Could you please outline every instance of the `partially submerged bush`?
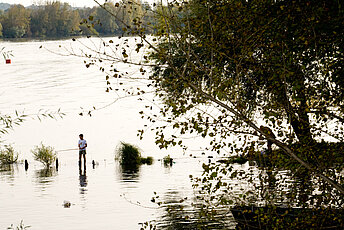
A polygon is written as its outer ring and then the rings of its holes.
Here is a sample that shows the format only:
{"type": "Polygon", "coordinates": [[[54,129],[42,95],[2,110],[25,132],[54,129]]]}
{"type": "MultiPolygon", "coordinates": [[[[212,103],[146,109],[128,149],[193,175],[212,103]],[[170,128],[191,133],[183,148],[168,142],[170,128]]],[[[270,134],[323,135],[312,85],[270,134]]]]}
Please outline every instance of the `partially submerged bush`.
{"type": "Polygon", "coordinates": [[[18,154],[16,153],[15,152],[13,147],[9,145],[4,147],[6,148],[2,150],[0,150],[0,165],[6,165],[16,163],[18,159],[18,154]]]}
{"type": "Polygon", "coordinates": [[[173,158],[170,157],[170,155],[168,155],[163,158],[163,162],[165,166],[172,166],[173,162],[173,158]]]}
{"type": "Polygon", "coordinates": [[[141,154],[139,148],[131,144],[125,143],[126,142],[121,142],[117,148],[116,153],[116,157],[119,161],[122,166],[135,166],[140,164],[141,162],[141,154]]]}
{"type": "Polygon", "coordinates": [[[119,161],[122,166],[128,166],[132,167],[137,166],[141,164],[148,164],[148,165],[152,164],[153,160],[153,158],[152,157],[142,158],[141,155],[140,149],[136,146],[123,142],[121,142],[116,151],[116,157],[119,161]]]}
{"type": "Polygon", "coordinates": [[[240,155],[241,156],[234,156],[224,159],[223,159],[216,161],[220,163],[231,164],[235,164],[233,163],[241,164],[245,164],[248,160],[248,158],[244,156],[240,155]]]}
{"type": "Polygon", "coordinates": [[[141,158],[141,163],[144,164],[151,165],[153,162],[153,157],[148,157],[146,158],[141,158]]]}
{"type": "Polygon", "coordinates": [[[34,154],[34,159],[44,164],[46,168],[47,167],[51,167],[50,166],[56,159],[56,153],[53,147],[48,146],[44,146],[42,143],[41,146],[36,146],[34,150],[32,150],[33,156],[34,154]]]}

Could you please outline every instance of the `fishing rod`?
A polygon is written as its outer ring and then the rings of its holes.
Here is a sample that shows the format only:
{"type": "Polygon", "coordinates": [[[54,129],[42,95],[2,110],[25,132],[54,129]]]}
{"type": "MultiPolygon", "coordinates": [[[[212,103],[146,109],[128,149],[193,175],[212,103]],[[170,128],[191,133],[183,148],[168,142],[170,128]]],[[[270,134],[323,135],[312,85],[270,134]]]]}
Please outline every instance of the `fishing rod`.
{"type": "MultiPolygon", "coordinates": [[[[57,152],[61,152],[70,151],[79,150],[78,148],[75,148],[71,149],[67,149],[55,151],[57,152]]],[[[25,163],[24,161],[25,167],[25,171],[27,171],[29,166],[29,164],[27,160],[25,158],[25,163]]],[[[58,170],[59,162],[57,157],[55,162],[56,166],[57,171],[58,170]]],[[[94,163],[93,164],[94,166],[94,163]]]]}
{"type": "MultiPolygon", "coordinates": [[[[55,151],[59,153],[60,152],[72,151],[79,150],[79,148],[74,148],[70,149],[66,149],[60,150],[55,151]]],[[[93,160],[92,161],[93,169],[97,163],[93,160]]],[[[58,158],[56,162],[56,167],[58,167],[58,158]]]]}

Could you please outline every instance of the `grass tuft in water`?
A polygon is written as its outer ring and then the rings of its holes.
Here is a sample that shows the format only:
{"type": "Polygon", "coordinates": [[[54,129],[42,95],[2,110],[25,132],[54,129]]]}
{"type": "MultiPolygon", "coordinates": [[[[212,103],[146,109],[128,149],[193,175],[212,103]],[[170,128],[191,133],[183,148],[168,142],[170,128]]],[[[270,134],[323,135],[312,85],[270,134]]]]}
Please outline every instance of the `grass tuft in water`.
{"type": "Polygon", "coordinates": [[[48,168],[53,164],[56,159],[57,156],[55,151],[53,147],[43,145],[42,143],[41,146],[37,146],[30,152],[32,152],[34,156],[34,160],[38,161],[42,163],[48,168]]]}
{"type": "Polygon", "coordinates": [[[6,148],[2,150],[0,150],[0,165],[7,165],[16,163],[18,159],[18,153],[15,153],[14,148],[11,146],[9,145],[4,147],[6,148]]]}
{"type": "Polygon", "coordinates": [[[6,229],[10,230],[25,230],[31,227],[32,226],[28,226],[24,225],[23,220],[21,220],[20,224],[18,226],[14,227],[12,223],[11,226],[6,229]]]}

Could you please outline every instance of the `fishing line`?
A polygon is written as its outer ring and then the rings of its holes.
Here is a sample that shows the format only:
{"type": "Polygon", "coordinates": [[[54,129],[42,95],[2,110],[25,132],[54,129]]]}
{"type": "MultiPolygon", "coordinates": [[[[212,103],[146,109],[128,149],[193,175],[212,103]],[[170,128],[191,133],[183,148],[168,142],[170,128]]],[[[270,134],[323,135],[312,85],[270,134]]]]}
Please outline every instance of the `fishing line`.
{"type": "Polygon", "coordinates": [[[80,150],[78,148],[75,148],[71,149],[58,150],[55,152],[62,152],[69,151],[80,150]]]}

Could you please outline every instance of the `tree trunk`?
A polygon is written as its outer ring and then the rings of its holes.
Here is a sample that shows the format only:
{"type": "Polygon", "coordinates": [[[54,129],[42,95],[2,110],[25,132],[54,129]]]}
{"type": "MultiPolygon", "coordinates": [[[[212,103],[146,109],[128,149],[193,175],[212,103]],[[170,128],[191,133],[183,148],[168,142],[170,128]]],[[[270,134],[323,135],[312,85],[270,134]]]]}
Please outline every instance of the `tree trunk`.
{"type": "Polygon", "coordinates": [[[289,99],[287,95],[286,88],[284,89],[283,98],[283,105],[286,112],[290,120],[290,123],[299,141],[303,145],[311,145],[315,142],[312,136],[310,122],[307,111],[307,105],[306,100],[307,102],[305,91],[306,93],[304,79],[302,75],[296,83],[300,87],[296,91],[298,100],[300,103],[300,105],[296,107],[292,106],[289,99]]]}
{"type": "Polygon", "coordinates": [[[301,73],[300,75],[300,81],[298,82],[299,86],[300,86],[298,91],[297,89],[297,96],[300,100],[300,104],[297,110],[298,121],[293,128],[298,138],[300,143],[304,145],[312,145],[314,142],[311,131],[311,129],[309,117],[307,111],[307,104],[306,91],[304,77],[301,73]]]}

